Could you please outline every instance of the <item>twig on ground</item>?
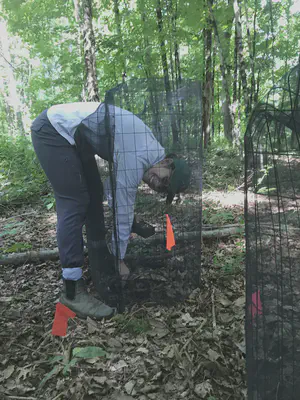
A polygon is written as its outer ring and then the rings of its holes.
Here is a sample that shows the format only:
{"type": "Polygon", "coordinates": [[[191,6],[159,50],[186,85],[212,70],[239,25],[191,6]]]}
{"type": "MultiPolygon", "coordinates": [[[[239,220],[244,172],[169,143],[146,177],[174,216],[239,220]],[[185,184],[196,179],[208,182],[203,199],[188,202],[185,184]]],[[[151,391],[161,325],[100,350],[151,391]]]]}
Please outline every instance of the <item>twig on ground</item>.
{"type": "Polygon", "coordinates": [[[215,308],[214,295],[215,291],[214,287],[211,294],[212,308],[212,322],[213,330],[213,334],[217,334],[217,330],[216,317],[215,308]]]}
{"type": "Polygon", "coordinates": [[[44,354],[39,351],[26,346],[19,343],[12,343],[15,345],[19,347],[21,347],[25,349],[29,350],[33,353],[37,353],[42,356],[44,356],[44,354]]]}
{"type": "Polygon", "coordinates": [[[206,324],[207,320],[208,319],[204,319],[200,325],[195,331],[192,335],[186,342],[182,348],[179,353],[181,355],[185,349],[186,349],[193,339],[194,336],[201,331],[205,324],[206,324]]]}
{"type": "Polygon", "coordinates": [[[16,396],[7,395],[5,396],[10,399],[26,400],[37,400],[37,398],[33,397],[16,396]]]}
{"type": "Polygon", "coordinates": [[[52,399],[53,400],[58,400],[60,397],[65,396],[65,392],[63,392],[59,394],[52,399]]]}

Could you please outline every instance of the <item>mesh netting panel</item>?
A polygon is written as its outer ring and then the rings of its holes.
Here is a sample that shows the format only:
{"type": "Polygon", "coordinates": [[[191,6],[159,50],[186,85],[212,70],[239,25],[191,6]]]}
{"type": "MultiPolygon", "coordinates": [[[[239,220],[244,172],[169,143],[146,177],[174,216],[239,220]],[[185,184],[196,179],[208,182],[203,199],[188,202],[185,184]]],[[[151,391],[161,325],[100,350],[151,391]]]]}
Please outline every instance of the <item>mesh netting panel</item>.
{"type": "Polygon", "coordinates": [[[127,303],[150,301],[165,303],[184,299],[199,282],[200,261],[201,203],[201,93],[199,83],[185,81],[177,86],[171,82],[171,87],[176,88],[166,94],[164,80],[134,80],[108,91],[105,100],[107,113],[114,122],[111,133],[114,138],[114,160],[112,164],[110,186],[115,188],[109,192],[115,221],[115,231],[113,235],[112,246],[121,258],[127,249],[125,260],[132,273],[131,278],[124,291],[124,297],[127,303]],[[166,194],[154,192],[143,180],[143,165],[149,167],[170,153],[174,153],[187,162],[192,172],[190,186],[185,192],[175,198],[171,206],[166,206],[166,194]],[[132,224],[134,217],[139,224],[147,223],[155,228],[155,234],[147,238],[143,238],[134,232],[127,246],[121,225],[132,224]],[[169,215],[175,233],[176,247],[171,251],[166,250],[166,214],[169,215]],[[136,196],[134,189],[136,181],[141,181],[136,196]],[[129,179],[124,172],[127,168],[131,169],[129,179]],[[112,119],[110,106],[113,106],[114,114],[112,119]]]}
{"type": "Polygon", "coordinates": [[[250,121],[245,140],[246,166],[246,214],[247,270],[246,329],[248,382],[249,400],[284,400],[299,399],[300,393],[300,230],[299,206],[300,202],[300,154],[299,135],[300,131],[299,80],[300,67],[297,66],[284,76],[280,81],[269,93],[265,101],[257,106],[250,121]]]}

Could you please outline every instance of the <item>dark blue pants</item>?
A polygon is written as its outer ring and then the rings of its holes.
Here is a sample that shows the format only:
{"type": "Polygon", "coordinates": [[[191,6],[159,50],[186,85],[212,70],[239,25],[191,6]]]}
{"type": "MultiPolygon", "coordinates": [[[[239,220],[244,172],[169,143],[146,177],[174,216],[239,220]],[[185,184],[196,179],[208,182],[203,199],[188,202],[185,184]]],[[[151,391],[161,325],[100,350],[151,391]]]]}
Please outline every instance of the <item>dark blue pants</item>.
{"type": "Polygon", "coordinates": [[[81,160],[78,150],[73,146],[57,132],[51,124],[47,117],[47,112],[46,110],[38,116],[32,125],[32,140],[34,148],[41,165],[53,188],[56,200],[57,222],[57,239],[61,263],[63,268],[63,276],[67,279],[79,279],[81,276],[78,267],[82,267],[84,259],[83,248],[82,228],[87,219],[93,220],[94,226],[97,226],[97,231],[91,239],[96,241],[100,239],[105,242],[105,230],[102,204],[103,198],[103,187],[93,154],[90,154],[88,163],[91,174],[95,178],[94,182],[87,182],[84,170],[85,168],[81,160]],[[96,197],[90,187],[96,187],[96,197]]]}

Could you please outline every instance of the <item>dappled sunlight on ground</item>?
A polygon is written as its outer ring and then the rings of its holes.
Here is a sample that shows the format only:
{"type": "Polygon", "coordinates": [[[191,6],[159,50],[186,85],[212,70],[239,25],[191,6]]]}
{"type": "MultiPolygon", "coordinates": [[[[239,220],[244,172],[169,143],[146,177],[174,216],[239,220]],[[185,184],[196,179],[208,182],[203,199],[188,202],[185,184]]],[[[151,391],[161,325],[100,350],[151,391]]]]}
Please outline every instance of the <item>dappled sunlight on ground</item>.
{"type": "Polygon", "coordinates": [[[203,201],[207,200],[211,200],[215,202],[219,202],[221,207],[233,207],[238,206],[243,207],[244,205],[244,192],[242,191],[235,191],[227,192],[217,191],[214,191],[210,192],[204,192],[203,195],[203,201]]]}

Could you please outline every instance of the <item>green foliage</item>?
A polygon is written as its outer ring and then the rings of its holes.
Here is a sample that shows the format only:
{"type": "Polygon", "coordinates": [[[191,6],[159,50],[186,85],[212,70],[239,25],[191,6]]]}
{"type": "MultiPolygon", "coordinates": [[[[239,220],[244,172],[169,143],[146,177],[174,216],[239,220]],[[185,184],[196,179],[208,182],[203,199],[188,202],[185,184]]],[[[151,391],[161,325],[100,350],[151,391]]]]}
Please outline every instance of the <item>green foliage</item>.
{"type": "Polygon", "coordinates": [[[83,348],[79,347],[75,347],[72,351],[70,358],[62,355],[58,355],[53,357],[49,362],[51,365],[56,364],[49,373],[48,372],[38,386],[40,390],[45,384],[50,379],[61,372],[65,377],[71,372],[71,368],[75,366],[83,359],[87,359],[101,357],[105,357],[107,353],[101,348],[96,346],[89,346],[83,348]]]}
{"type": "MultiPolygon", "coordinates": [[[[119,12],[117,18],[114,8],[114,2],[106,0],[93,1],[93,25],[95,36],[95,48],[100,99],[104,98],[105,91],[121,82],[124,69],[128,78],[163,77],[161,50],[162,39],[164,40],[168,64],[168,72],[171,79],[179,78],[176,68],[175,47],[179,49],[180,63],[180,72],[183,78],[202,80],[205,69],[204,44],[204,29],[212,28],[208,17],[210,13],[206,2],[179,0],[175,2],[161,1],[163,21],[162,34],[158,29],[156,9],[157,0],[138,0],[134,2],[119,1],[119,12]]],[[[85,81],[85,68],[82,39],[79,34],[79,27],[74,15],[74,1],[58,2],[51,0],[2,0],[1,16],[6,20],[11,36],[18,40],[19,46],[10,46],[12,64],[22,103],[27,106],[31,119],[50,105],[81,100],[85,81]]],[[[262,97],[278,78],[298,61],[300,30],[300,13],[296,11],[296,3],[290,0],[261,2],[250,0],[241,4],[242,41],[248,89],[258,91],[258,98],[262,97]],[[251,54],[255,47],[254,68],[255,88],[251,87],[251,54]]],[[[220,48],[214,34],[216,45],[213,52],[214,74],[214,137],[206,158],[205,179],[206,187],[212,189],[231,189],[241,182],[242,171],[240,158],[235,147],[229,147],[226,141],[222,140],[223,130],[223,109],[224,97],[220,67],[220,48]]],[[[232,1],[217,0],[212,7],[218,28],[228,79],[230,99],[233,104],[233,90],[235,82],[232,78],[235,50],[235,25],[232,1]]],[[[241,89],[236,102],[232,106],[235,122],[235,129],[241,141],[247,124],[241,89]]],[[[0,110],[1,146],[10,124],[7,105],[8,87],[0,95],[0,110]]],[[[2,173],[1,186],[6,179],[5,191],[0,190],[14,200],[24,193],[22,178],[19,187],[2,173]]],[[[33,186],[26,183],[30,195],[35,191],[33,186]]],[[[197,145],[200,140],[189,141],[189,146],[197,145]]],[[[1,59],[0,68],[7,66],[7,62],[1,59]]],[[[241,87],[241,72],[236,85],[241,87]]],[[[253,104],[256,96],[252,93],[253,104]]],[[[4,160],[1,154],[0,163],[4,160]]]]}
{"type": "Polygon", "coordinates": [[[237,154],[237,150],[224,139],[211,145],[205,155],[204,168],[204,172],[203,177],[205,190],[232,190],[241,184],[243,177],[243,162],[242,157],[237,154]]]}
{"type": "Polygon", "coordinates": [[[36,157],[30,141],[27,137],[22,136],[12,137],[5,135],[0,135],[0,204],[15,203],[25,203],[40,195],[43,192],[48,191],[47,184],[46,185],[47,180],[42,170],[36,157]]]}
{"type": "Polygon", "coordinates": [[[151,327],[149,322],[144,316],[140,316],[132,317],[129,315],[121,314],[119,314],[112,318],[115,322],[116,321],[119,327],[120,331],[125,332],[123,331],[136,335],[143,333],[145,333],[150,330],[151,327]]]}
{"type": "Polygon", "coordinates": [[[209,209],[206,208],[202,210],[203,222],[206,224],[220,225],[229,224],[234,222],[235,218],[232,212],[225,211],[221,209],[222,210],[216,210],[218,211],[208,208],[209,209]]]}
{"type": "Polygon", "coordinates": [[[234,246],[228,246],[220,248],[216,251],[213,259],[213,263],[215,267],[220,268],[223,273],[232,275],[233,274],[239,274],[244,267],[245,255],[245,244],[243,240],[239,239],[235,241],[234,246]]]}
{"type": "Polygon", "coordinates": [[[24,225],[24,222],[12,222],[10,223],[4,224],[3,229],[0,233],[0,238],[4,236],[11,235],[13,235],[17,233],[20,227],[20,226],[24,225]]]}
{"type": "Polygon", "coordinates": [[[42,197],[42,201],[44,205],[47,209],[48,210],[54,209],[55,207],[55,199],[53,194],[52,192],[42,197]]]}
{"type": "Polygon", "coordinates": [[[18,252],[27,251],[31,249],[32,247],[32,245],[28,243],[20,242],[16,243],[14,243],[14,244],[8,247],[3,249],[2,252],[5,254],[10,253],[14,253],[18,252]]]}

